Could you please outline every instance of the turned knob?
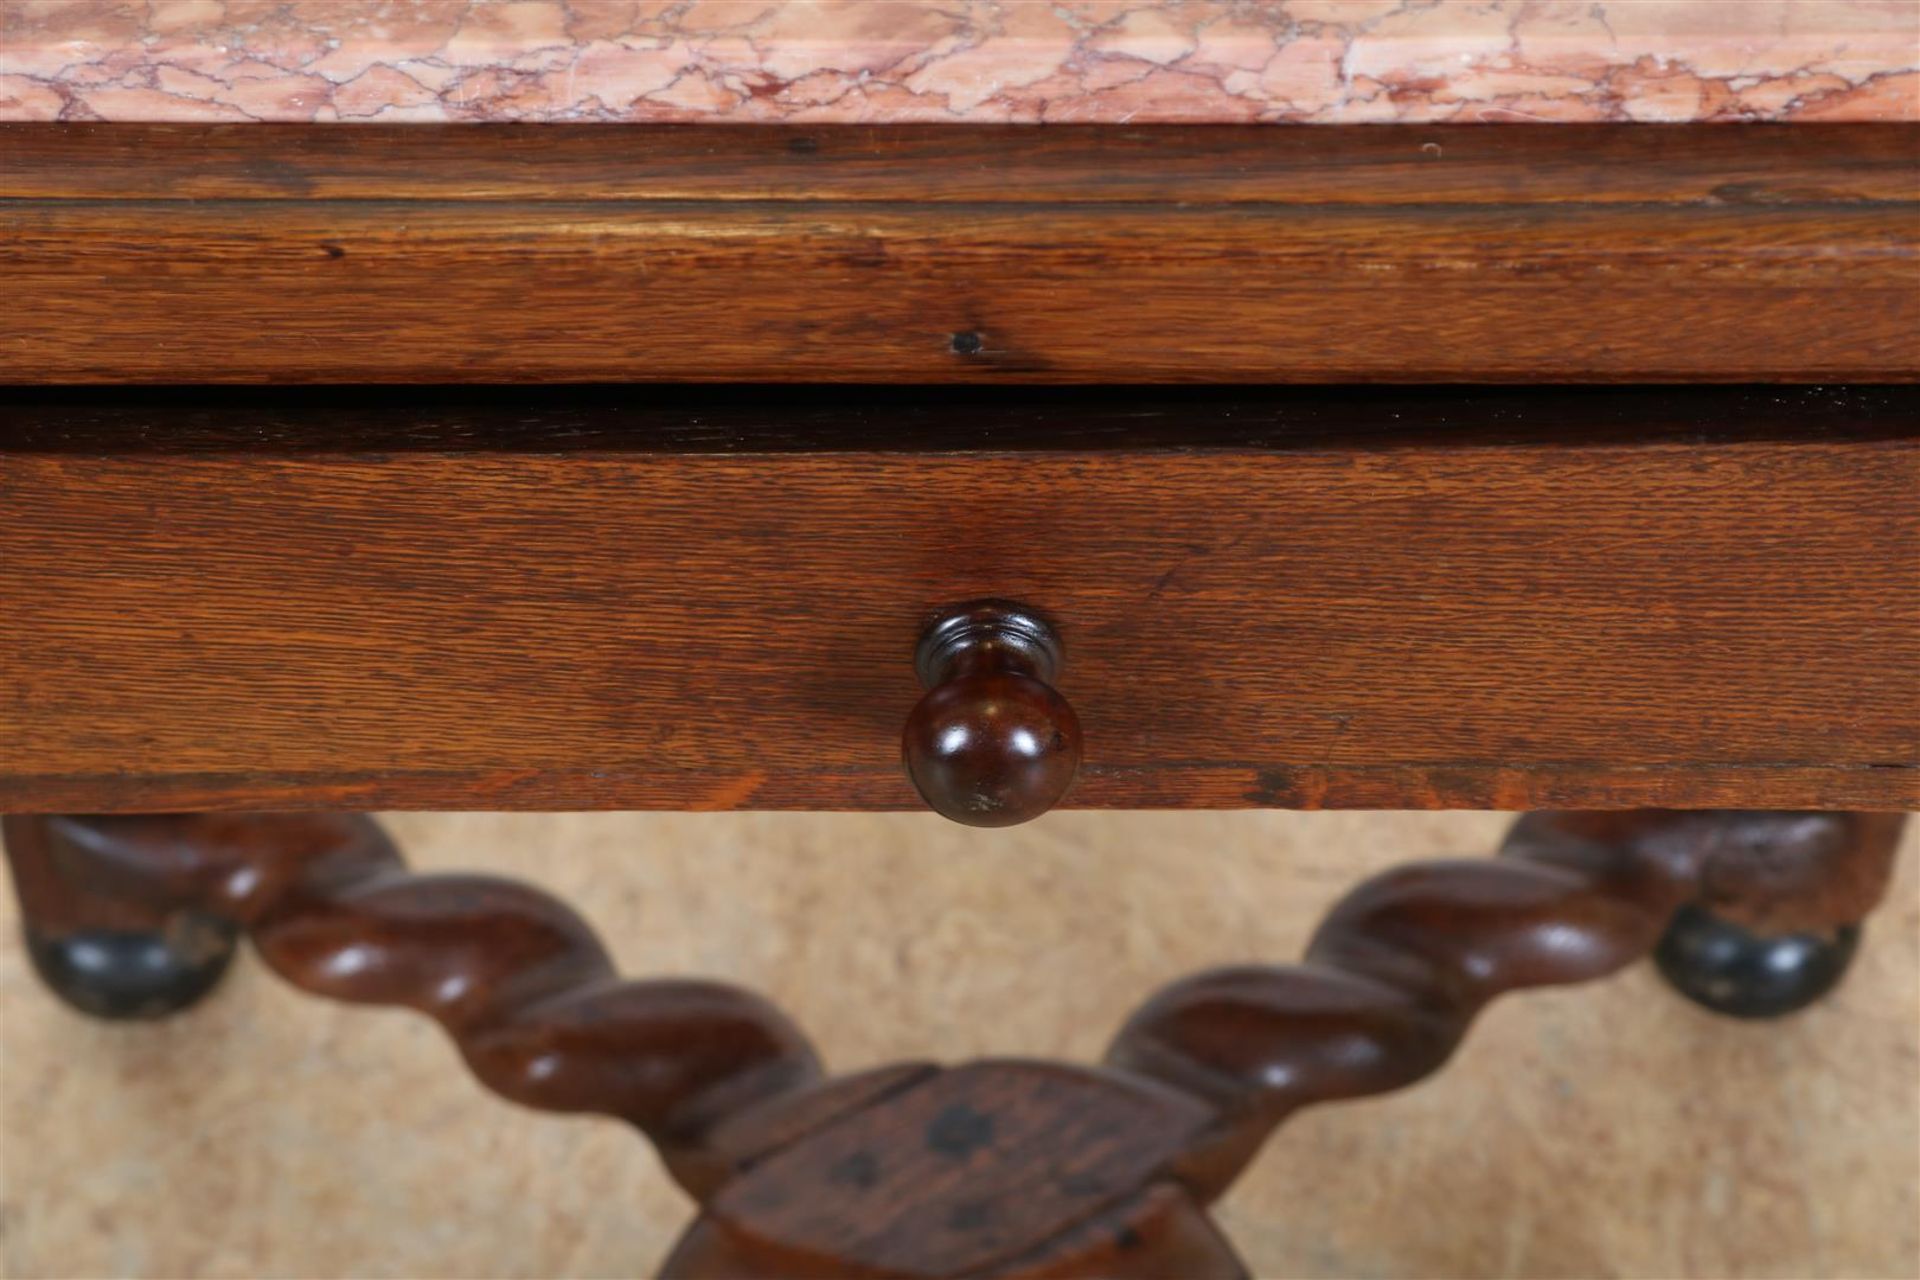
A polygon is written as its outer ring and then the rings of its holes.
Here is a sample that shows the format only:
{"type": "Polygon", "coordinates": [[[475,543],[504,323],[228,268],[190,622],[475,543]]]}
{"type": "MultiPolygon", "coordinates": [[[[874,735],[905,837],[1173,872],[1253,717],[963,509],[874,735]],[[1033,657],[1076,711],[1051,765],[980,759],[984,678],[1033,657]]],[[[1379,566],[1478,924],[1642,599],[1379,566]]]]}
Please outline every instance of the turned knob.
{"type": "Polygon", "coordinates": [[[1076,714],[1051,684],[1061,665],[1061,646],[1052,629],[1024,606],[991,599],[960,606],[937,619],[923,635],[916,652],[916,668],[926,692],[908,717],[903,737],[903,760],[917,791],[935,811],[962,824],[984,827],[1008,826],[1031,820],[1055,805],[1072,785],[1081,756],[1081,732],[1076,714]]]}

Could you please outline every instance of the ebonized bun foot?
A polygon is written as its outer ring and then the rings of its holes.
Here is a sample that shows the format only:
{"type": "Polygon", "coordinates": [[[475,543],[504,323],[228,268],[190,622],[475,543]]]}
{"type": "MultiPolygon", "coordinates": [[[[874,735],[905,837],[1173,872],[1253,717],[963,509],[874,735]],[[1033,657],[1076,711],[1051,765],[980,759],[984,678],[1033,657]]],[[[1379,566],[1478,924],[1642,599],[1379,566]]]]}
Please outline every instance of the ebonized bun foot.
{"type": "Polygon", "coordinates": [[[237,929],[229,923],[203,915],[181,915],[159,932],[120,930],[85,930],[56,936],[44,934],[29,925],[22,930],[32,964],[46,985],[71,1007],[91,1016],[115,1020],[154,1019],[176,1013],[197,1002],[217,985],[233,958],[237,929]]]}
{"type": "Polygon", "coordinates": [[[1784,1016],[1806,1008],[1834,990],[1850,966],[1861,932],[1857,924],[1769,937],[1757,934],[1691,903],[1677,911],[1654,955],[1658,969],[1671,985],[1690,1000],[1714,1012],[1738,1018],[1761,1019],[1784,1016]]]}

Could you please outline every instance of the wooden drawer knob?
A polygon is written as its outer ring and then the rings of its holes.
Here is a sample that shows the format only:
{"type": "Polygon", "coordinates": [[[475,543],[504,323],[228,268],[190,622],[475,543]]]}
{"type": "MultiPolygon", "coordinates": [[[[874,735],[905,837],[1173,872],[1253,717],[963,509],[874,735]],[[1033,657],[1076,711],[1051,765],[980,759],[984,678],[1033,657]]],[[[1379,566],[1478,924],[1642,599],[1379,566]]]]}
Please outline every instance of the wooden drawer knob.
{"type": "Polygon", "coordinates": [[[960,606],[933,622],[916,650],[916,669],[927,691],[909,715],[903,737],[904,766],[920,794],[935,811],[966,826],[1007,827],[1033,819],[1054,806],[1072,786],[1083,746],[1077,715],[1051,684],[1061,665],[1061,647],[1052,629],[1031,611],[1014,603],[988,600],[960,606]]]}

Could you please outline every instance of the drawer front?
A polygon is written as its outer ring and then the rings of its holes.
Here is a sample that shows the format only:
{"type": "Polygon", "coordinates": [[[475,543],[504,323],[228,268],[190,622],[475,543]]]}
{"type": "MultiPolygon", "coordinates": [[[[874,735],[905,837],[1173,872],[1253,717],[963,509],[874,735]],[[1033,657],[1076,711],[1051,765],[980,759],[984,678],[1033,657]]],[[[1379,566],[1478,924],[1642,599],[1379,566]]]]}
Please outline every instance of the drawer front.
{"type": "Polygon", "coordinates": [[[1104,443],[1015,452],[834,448],[732,453],[665,448],[367,447],[363,442],[295,449],[16,448],[0,455],[0,623],[10,695],[0,702],[0,806],[16,810],[301,807],[887,808],[917,803],[899,768],[901,722],[919,694],[911,657],[919,629],[940,607],[981,595],[1024,600],[1055,622],[1067,652],[1058,687],[1079,712],[1087,747],[1073,803],[1088,806],[1913,806],[1920,711],[1920,452],[1911,436],[1821,430],[1802,437],[1382,441],[1188,449],[1104,443]]]}

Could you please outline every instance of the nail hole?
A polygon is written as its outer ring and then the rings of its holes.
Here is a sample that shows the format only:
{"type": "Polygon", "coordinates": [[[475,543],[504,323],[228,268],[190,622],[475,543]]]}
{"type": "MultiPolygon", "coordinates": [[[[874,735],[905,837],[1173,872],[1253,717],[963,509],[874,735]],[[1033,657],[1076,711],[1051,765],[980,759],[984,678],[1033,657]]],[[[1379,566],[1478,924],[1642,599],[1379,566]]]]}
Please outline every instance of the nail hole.
{"type": "Polygon", "coordinates": [[[968,331],[951,334],[950,347],[954,353],[962,355],[973,355],[982,351],[983,341],[981,335],[976,332],[968,331]]]}

